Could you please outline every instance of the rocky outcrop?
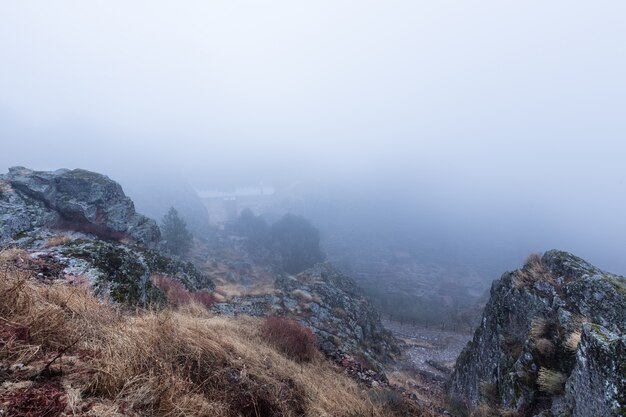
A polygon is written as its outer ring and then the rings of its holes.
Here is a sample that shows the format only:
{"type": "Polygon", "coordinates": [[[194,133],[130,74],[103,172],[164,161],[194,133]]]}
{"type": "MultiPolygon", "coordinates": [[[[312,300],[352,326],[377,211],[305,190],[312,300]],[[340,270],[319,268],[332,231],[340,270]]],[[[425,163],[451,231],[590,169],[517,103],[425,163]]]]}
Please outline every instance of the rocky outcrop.
{"type": "Polygon", "coordinates": [[[79,169],[71,170],[64,169],[51,172],[39,172],[15,166],[9,170],[8,174],[0,176],[0,243],[15,240],[22,235],[42,227],[53,227],[80,230],[108,238],[118,238],[128,237],[145,245],[155,245],[160,237],[159,228],[153,220],[136,213],[132,200],[125,195],[120,185],[103,175],[79,169]]]}
{"type": "Polygon", "coordinates": [[[159,229],[154,221],[136,212],[132,201],[124,193],[120,185],[103,175],[83,170],[60,170],[52,172],[38,172],[23,168],[11,168],[8,174],[0,176],[0,243],[27,249],[40,267],[37,276],[43,279],[85,280],[98,294],[125,305],[138,306],[157,305],[165,302],[164,295],[152,282],[153,275],[166,276],[181,282],[189,291],[214,290],[214,284],[206,275],[198,271],[192,263],[172,258],[158,251],[159,229]]]}
{"type": "Polygon", "coordinates": [[[626,411],[625,387],[626,353],[624,346],[624,333],[626,329],[626,279],[607,273],[571,254],[552,250],[540,257],[531,257],[523,269],[505,274],[492,285],[490,299],[484,311],[481,323],[470,342],[459,357],[447,389],[451,401],[466,408],[473,409],[479,407],[517,413],[524,416],[623,416],[626,411]]]}
{"type": "Polygon", "coordinates": [[[228,302],[216,304],[214,308],[218,312],[226,314],[243,314],[260,316],[271,315],[280,315],[296,319],[311,328],[318,336],[321,350],[328,356],[340,362],[350,355],[376,369],[381,369],[380,364],[387,359],[397,350],[393,337],[382,325],[378,313],[363,295],[352,279],[336,270],[328,264],[319,264],[295,276],[280,274],[275,282],[276,292],[270,295],[235,297],[228,302]]]}

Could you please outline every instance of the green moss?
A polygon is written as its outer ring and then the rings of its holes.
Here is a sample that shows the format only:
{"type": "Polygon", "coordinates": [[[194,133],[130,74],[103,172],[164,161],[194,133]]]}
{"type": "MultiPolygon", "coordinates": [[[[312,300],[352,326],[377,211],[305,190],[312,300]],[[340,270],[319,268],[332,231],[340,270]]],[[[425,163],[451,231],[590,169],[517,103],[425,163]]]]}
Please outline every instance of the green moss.
{"type": "Polygon", "coordinates": [[[27,237],[28,236],[27,231],[22,231],[17,233],[12,236],[13,240],[20,240],[27,237]]]}
{"type": "Polygon", "coordinates": [[[149,278],[150,272],[135,254],[123,247],[100,241],[81,243],[74,241],[62,249],[65,255],[87,260],[91,264],[101,272],[95,283],[96,292],[102,294],[108,293],[114,301],[131,306],[146,306],[151,304],[162,305],[165,299],[161,291],[153,285],[149,278]]]}
{"type": "Polygon", "coordinates": [[[589,326],[591,330],[605,342],[608,343],[611,341],[611,338],[607,335],[604,332],[602,327],[596,324],[592,323],[589,326]]]}

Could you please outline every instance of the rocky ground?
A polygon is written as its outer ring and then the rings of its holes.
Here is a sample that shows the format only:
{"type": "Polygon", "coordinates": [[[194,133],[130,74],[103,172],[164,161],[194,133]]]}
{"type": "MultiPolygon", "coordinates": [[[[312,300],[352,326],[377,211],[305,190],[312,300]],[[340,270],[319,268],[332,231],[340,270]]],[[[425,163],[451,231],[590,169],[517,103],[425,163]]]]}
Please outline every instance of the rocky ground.
{"type": "Polygon", "coordinates": [[[383,319],[383,324],[396,338],[402,342],[402,354],[392,363],[388,364],[386,370],[390,383],[401,390],[406,390],[411,398],[420,403],[439,410],[444,415],[448,412],[444,399],[444,385],[451,374],[455,361],[464,347],[471,337],[471,333],[445,330],[439,328],[416,326],[387,319],[383,319]]]}

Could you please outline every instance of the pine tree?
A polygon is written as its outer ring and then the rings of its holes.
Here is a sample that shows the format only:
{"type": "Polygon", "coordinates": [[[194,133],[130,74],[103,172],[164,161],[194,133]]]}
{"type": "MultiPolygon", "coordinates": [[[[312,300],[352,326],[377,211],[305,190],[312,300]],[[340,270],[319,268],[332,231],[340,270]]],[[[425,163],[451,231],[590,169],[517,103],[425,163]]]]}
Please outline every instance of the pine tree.
{"type": "Polygon", "coordinates": [[[192,235],[188,230],[185,221],[181,219],[176,209],[172,207],[163,218],[161,226],[161,230],[165,243],[166,248],[172,253],[178,255],[184,255],[190,250],[192,243],[192,235]]]}

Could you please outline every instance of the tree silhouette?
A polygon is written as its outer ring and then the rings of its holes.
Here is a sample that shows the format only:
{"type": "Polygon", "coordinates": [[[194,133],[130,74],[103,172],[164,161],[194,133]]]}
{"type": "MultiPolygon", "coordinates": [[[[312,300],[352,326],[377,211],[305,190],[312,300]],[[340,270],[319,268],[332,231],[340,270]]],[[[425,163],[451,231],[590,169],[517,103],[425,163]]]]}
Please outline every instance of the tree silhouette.
{"type": "Polygon", "coordinates": [[[321,261],[325,258],[319,246],[320,241],[319,232],[312,224],[302,217],[290,214],[286,214],[278,222],[274,223],[271,228],[271,235],[273,246],[282,257],[283,269],[288,272],[293,274],[298,273],[312,266],[316,263],[321,261]]]}
{"type": "Polygon", "coordinates": [[[192,243],[192,235],[188,230],[185,221],[181,219],[177,211],[174,207],[171,207],[167,214],[162,218],[161,230],[165,243],[166,248],[173,254],[180,255],[184,255],[190,250],[192,243]]]}

